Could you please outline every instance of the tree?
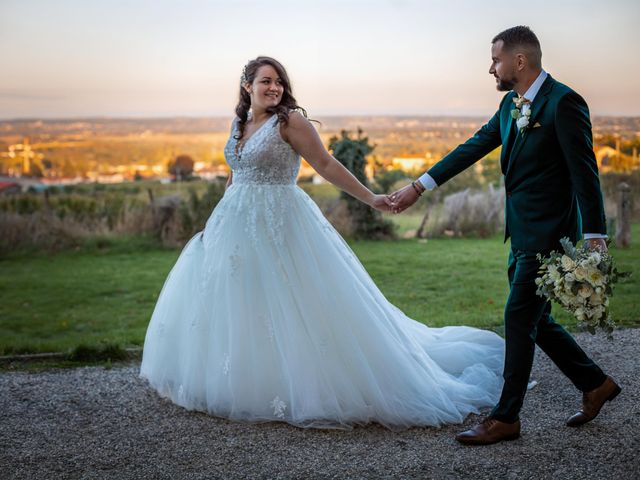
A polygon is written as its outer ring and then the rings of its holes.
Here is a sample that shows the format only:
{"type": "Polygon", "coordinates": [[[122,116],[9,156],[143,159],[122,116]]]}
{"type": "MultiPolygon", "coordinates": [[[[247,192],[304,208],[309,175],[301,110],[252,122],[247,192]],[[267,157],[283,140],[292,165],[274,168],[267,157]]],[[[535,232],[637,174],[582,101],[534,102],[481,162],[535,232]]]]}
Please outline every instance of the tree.
{"type": "MultiPolygon", "coordinates": [[[[357,136],[354,140],[350,136],[350,132],[343,130],[340,138],[335,136],[330,139],[329,149],[335,158],[341,163],[362,183],[368,187],[368,181],[365,174],[366,156],[374,150],[375,146],[370,144],[368,137],[363,137],[363,131],[358,127],[357,136]]],[[[381,239],[394,237],[394,225],[389,221],[385,220],[379,212],[342,191],[341,197],[346,201],[351,221],[351,234],[354,238],[369,239],[381,239]]]]}
{"type": "Polygon", "coordinates": [[[192,158],[188,155],[178,155],[173,162],[169,164],[169,168],[168,170],[171,175],[173,175],[176,181],[180,181],[190,177],[193,172],[194,166],[194,162],[192,158]]]}
{"type": "Polygon", "coordinates": [[[376,183],[380,190],[384,193],[391,193],[392,187],[400,181],[407,179],[407,174],[403,171],[399,169],[388,169],[386,170],[381,170],[373,177],[376,183]]]}

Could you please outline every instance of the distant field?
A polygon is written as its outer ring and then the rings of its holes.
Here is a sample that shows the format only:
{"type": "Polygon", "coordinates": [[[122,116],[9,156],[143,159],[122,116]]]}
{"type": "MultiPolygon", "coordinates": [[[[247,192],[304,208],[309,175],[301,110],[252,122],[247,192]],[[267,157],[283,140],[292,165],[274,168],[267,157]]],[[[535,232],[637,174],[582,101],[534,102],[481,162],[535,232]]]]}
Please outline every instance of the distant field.
{"type": "MultiPolygon", "coordinates": [[[[20,352],[64,351],[82,344],[92,345],[117,344],[123,346],[140,346],[157,296],[169,271],[179,254],[179,250],[160,249],[139,239],[130,240],[120,239],[108,244],[88,246],[82,250],[54,255],[19,256],[0,260],[0,354],[20,352]]],[[[355,242],[352,247],[388,299],[412,317],[431,326],[454,325],[469,325],[500,330],[507,285],[505,270],[508,250],[499,237],[488,239],[463,239],[403,240],[383,242],[355,242]]],[[[629,250],[613,250],[621,268],[637,272],[626,283],[619,285],[612,302],[612,313],[621,326],[640,326],[640,281],[637,273],[640,268],[640,225],[635,225],[633,230],[635,245],[629,250]]],[[[574,321],[556,307],[557,318],[572,329],[574,321]]]]}

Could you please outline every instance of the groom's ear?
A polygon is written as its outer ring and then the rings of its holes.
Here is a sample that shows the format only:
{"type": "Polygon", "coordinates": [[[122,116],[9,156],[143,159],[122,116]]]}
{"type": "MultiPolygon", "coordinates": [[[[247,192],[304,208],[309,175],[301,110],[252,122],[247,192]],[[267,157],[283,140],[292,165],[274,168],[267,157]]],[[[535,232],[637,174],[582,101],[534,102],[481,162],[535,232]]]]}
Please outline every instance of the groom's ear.
{"type": "Polygon", "coordinates": [[[517,71],[521,71],[525,69],[528,63],[528,59],[524,53],[517,53],[515,56],[515,64],[517,71]]]}

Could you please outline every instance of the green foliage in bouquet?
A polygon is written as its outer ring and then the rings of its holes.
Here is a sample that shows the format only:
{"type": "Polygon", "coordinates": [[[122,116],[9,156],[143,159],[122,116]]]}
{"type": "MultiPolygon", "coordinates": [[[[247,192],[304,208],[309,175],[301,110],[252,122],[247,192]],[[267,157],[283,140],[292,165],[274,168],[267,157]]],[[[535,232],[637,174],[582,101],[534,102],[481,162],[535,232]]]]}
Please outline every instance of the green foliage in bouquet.
{"type": "Polygon", "coordinates": [[[610,338],[616,325],[610,315],[609,304],[615,283],[621,278],[629,276],[630,272],[619,272],[613,258],[609,253],[589,249],[586,243],[579,247],[574,246],[568,238],[563,238],[560,242],[565,252],[552,251],[548,257],[544,257],[539,253],[537,257],[541,264],[538,278],[536,278],[537,294],[556,302],[577,319],[579,327],[595,334],[598,329],[604,330],[610,338]]]}

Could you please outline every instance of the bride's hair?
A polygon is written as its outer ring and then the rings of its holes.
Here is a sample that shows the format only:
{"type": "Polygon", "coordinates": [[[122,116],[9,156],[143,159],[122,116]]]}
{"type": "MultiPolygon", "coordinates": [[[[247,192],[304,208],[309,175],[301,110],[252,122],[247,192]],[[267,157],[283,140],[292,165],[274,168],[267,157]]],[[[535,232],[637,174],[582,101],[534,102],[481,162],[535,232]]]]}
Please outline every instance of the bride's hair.
{"type": "Polygon", "coordinates": [[[239,97],[239,101],[235,109],[235,113],[239,119],[238,126],[238,132],[235,137],[238,140],[242,138],[247,120],[251,102],[250,96],[244,87],[247,83],[253,83],[259,68],[266,65],[272,66],[276,71],[282,83],[283,89],[282,99],[277,106],[268,108],[267,111],[278,116],[279,123],[287,124],[289,113],[294,110],[299,110],[306,118],[307,116],[305,109],[299,106],[293,95],[289,78],[285,69],[281,63],[270,57],[264,56],[260,56],[255,59],[248,62],[243,71],[240,84],[239,97]]]}

